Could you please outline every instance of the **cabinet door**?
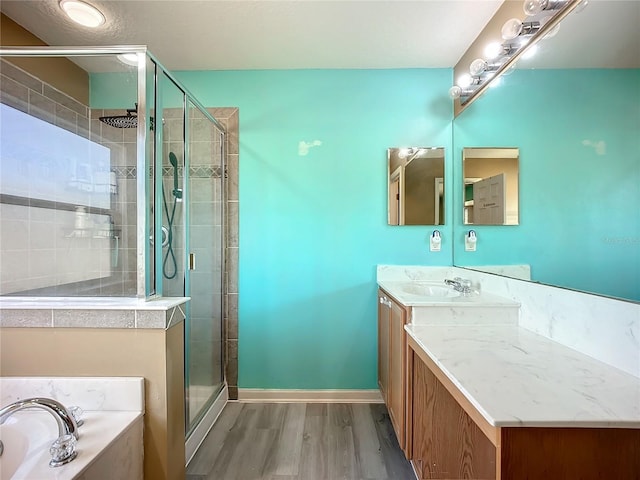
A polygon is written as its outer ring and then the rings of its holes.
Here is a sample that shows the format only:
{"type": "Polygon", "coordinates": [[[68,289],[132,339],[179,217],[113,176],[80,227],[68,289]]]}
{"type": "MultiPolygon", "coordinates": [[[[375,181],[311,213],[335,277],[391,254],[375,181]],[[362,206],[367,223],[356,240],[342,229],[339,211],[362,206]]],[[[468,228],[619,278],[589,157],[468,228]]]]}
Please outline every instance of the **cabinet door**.
{"type": "MultiPolygon", "coordinates": [[[[496,479],[496,448],[467,414],[422,360],[410,349],[413,358],[412,389],[412,455],[414,462],[420,464],[422,471],[420,476],[424,479],[458,479],[491,480],[496,479]]],[[[557,478],[544,476],[531,478],[557,478]]],[[[517,479],[526,477],[502,477],[517,479]]]]}
{"type": "Polygon", "coordinates": [[[389,355],[389,391],[387,404],[391,420],[394,427],[399,445],[404,451],[405,447],[405,396],[406,392],[405,379],[405,374],[406,336],[404,328],[406,321],[405,308],[391,300],[390,313],[390,332],[389,355]]]}
{"type": "Polygon", "coordinates": [[[384,401],[388,406],[389,396],[389,327],[390,313],[389,300],[383,293],[379,291],[378,296],[378,383],[384,401]]]}

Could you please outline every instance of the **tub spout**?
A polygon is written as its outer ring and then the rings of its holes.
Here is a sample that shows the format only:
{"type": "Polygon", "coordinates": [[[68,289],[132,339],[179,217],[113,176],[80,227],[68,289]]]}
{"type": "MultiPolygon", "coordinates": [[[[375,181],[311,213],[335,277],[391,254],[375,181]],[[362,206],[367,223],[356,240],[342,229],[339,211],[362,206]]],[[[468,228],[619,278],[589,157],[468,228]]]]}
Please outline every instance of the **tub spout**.
{"type": "Polygon", "coordinates": [[[78,429],[76,421],[71,413],[62,404],[55,400],[46,398],[30,398],[11,403],[0,410],[0,424],[4,423],[8,417],[18,411],[31,408],[36,408],[48,411],[56,420],[58,427],[58,437],[62,437],[65,435],[73,435],[77,440],[78,436],[78,429]]]}

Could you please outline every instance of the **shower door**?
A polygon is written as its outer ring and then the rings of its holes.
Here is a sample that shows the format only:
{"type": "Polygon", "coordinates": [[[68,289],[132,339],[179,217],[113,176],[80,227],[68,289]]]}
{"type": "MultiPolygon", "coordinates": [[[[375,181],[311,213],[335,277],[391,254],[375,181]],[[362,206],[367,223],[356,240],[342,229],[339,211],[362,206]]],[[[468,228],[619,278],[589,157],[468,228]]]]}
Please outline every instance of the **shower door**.
{"type": "Polygon", "coordinates": [[[155,199],[162,207],[162,257],[157,259],[162,271],[162,296],[190,296],[185,315],[185,417],[187,437],[197,425],[222,388],[223,378],[222,322],[223,316],[223,227],[222,152],[221,133],[212,121],[198,109],[168,76],[162,75],[158,86],[162,103],[162,193],[155,199]]]}
{"type": "Polygon", "coordinates": [[[156,122],[154,127],[161,136],[162,146],[157,152],[162,155],[161,168],[161,182],[160,191],[156,193],[156,203],[162,211],[162,223],[156,236],[161,239],[162,250],[156,250],[156,265],[161,274],[158,291],[164,296],[177,297],[185,296],[185,250],[187,221],[185,207],[186,194],[184,186],[185,145],[184,134],[184,94],[171,79],[161,73],[158,85],[162,116],[160,121],[156,122]]]}
{"type": "Polygon", "coordinates": [[[189,249],[188,261],[189,267],[186,284],[188,295],[192,298],[186,340],[187,435],[195,427],[223,387],[223,277],[224,241],[222,170],[222,132],[196,107],[187,100],[187,130],[188,187],[189,197],[188,210],[189,228],[187,238],[189,249]]]}

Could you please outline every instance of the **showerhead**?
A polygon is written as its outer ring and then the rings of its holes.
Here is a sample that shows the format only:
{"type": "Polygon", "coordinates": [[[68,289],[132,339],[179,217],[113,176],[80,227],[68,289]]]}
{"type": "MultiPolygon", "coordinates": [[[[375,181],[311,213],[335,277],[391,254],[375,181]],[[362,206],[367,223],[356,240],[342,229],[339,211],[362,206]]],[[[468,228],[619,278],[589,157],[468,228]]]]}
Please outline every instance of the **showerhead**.
{"type": "Polygon", "coordinates": [[[137,128],[137,108],[135,109],[127,109],[127,114],[118,116],[107,116],[99,117],[99,120],[108,125],[117,128],[137,128]]]}
{"type": "MultiPolygon", "coordinates": [[[[117,128],[136,128],[138,124],[137,109],[138,106],[136,102],[135,109],[126,109],[126,115],[112,116],[107,116],[99,117],[99,120],[108,125],[117,128]]],[[[150,117],[150,129],[154,131],[154,117],[150,117]]]]}
{"type": "Polygon", "coordinates": [[[178,164],[177,158],[175,154],[172,152],[170,152],[169,155],[169,161],[174,168],[177,168],[178,164]]]}
{"type": "Polygon", "coordinates": [[[176,156],[173,152],[169,152],[169,161],[173,168],[174,172],[174,185],[173,194],[177,201],[181,201],[182,197],[182,190],[178,188],[178,161],[176,156]]]}

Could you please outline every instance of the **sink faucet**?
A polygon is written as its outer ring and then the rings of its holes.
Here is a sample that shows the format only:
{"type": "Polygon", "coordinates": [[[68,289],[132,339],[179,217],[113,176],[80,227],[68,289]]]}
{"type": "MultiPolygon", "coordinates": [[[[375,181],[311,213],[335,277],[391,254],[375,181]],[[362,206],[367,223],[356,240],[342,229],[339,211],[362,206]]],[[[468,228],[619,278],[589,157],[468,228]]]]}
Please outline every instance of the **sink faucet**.
{"type": "Polygon", "coordinates": [[[30,408],[37,408],[45,410],[52,414],[56,421],[58,426],[58,437],[62,437],[65,435],[73,435],[77,440],[78,436],[78,429],[76,421],[71,413],[67,410],[65,406],[55,400],[46,398],[30,398],[19,400],[0,409],[0,424],[2,424],[13,414],[18,411],[30,408]]]}
{"type": "Polygon", "coordinates": [[[471,280],[460,278],[462,277],[456,277],[452,280],[448,279],[444,279],[444,283],[453,287],[454,290],[459,292],[465,295],[470,295],[472,292],[472,285],[471,280]]]}

